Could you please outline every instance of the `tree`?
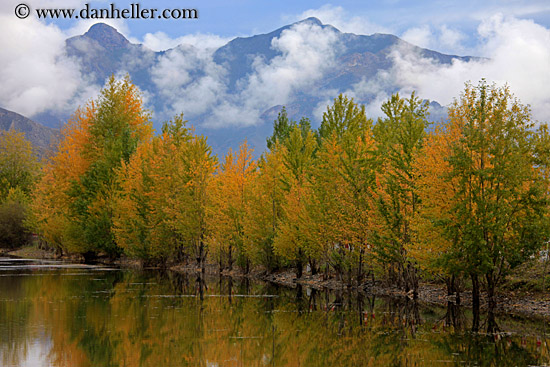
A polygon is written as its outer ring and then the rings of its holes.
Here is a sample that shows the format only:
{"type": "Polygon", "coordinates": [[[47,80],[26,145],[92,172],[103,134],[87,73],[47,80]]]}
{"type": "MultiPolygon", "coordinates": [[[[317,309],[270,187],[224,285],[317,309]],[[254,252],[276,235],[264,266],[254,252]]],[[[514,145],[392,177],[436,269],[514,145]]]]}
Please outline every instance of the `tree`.
{"type": "Polygon", "coordinates": [[[256,164],[252,159],[252,152],[245,140],[235,156],[230,149],[220,171],[212,181],[212,188],[210,214],[208,219],[210,228],[209,239],[210,249],[214,251],[221,268],[224,258],[230,271],[235,259],[240,266],[248,271],[250,263],[249,257],[244,247],[244,219],[246,211],[246,203],[249,196],[248,192],[250,185],[256,174],[256,164]]]}
{"type": "Polygon", "coordinates": [[[86,254],[95,254],[102,252],[115,257],[119,252],[112,231],[113,212],[111,204],[117,191],[116,184],[116,173],[123,161],[127,163],[138,144],[151,138],[152,130],[149,113],[143,109],[141,98],[137,89],[127,78],[119,82],[112,76],[97,100],[88,103],[83,109],[79,109],[64,128],[58,150],[46,167],[43,178],[36,191],[37,201],[33,203],[34,221],[38,231],[47,239],[64,250],[86,254]]]}
{"type": "Polygon", "coordinates": [[[28,214],[29,195],[38,177],[39,169],[39,164],[31,143],[25,139],[23,133],[13,130],[0,132],[0,248],[13,248],[25,245],[30,240],[30,233],[26,225],[28,214]]]}
{"type": "Polygon", "coordinates": [[[311,192],[311,179],[314,160],[314,154],[317,148],[317,144],[313,132],[309,127],[307,120],[302,120],[300,125],[294,124],[287,140],[282,143],[281,152],[283,165],[282,186],[285,191],[285,197],[282,206],[282,212],[280,224],[273,245],[276,254],[296,264],[298,277],[302,276],[303,267],[311,253],[312,245],[304,235],[299,218],[306,215],[305,203],[311,192]]]}
{"type": "Polygon", "coordinates": [[[278,114],[278,116],[273,125],[273,132],[272,136],[266,139],[267,147],[268,149],[273,150],[278,142],[281,143],[287,140],[294,122],[289,120],[287,112],[285,107],[283,106],[281,111],[278,114]]]}
{"type": "Polygon", "coordinates": [[[247,256],[255,264],[262,264],[270,271],[274,270],[281,265],[281,258],[275,254],[273,242],[282,219],[282,206],[284,202],[285,192],[283,188],[283,166],[281,150],[274,147],[269,151],[264,153],[258,163],[258,172],[250,183],[246,201],[244,223],[244,246],[247,256]]]}
{"type": "Polygon", "coordinates": [[[417,214],[420,204],[413,170],[415,159],[422,149],[424,141],[427,124],[428,107],[427,102],[423,102],[413,93],[409,99],[403,99],[397,94],[393,95],[389,100],[382,105],[382,110],[387,118],[379,119],[374,129],[374,135],[377,142],[380,166],[380,171],[377,177],[377,196],[376,203],[378,218],[380,226],[375,233],[376,250],[380,263],[389,265],[390,276],[394,278],[407,291],[412,291],[416,297],[418,286],[418,282],[415,265],[407,253],[407,248],[414,238],[414,234],[411,229],[411,223],[417,214]]]}
{"type": "Polygon", "coordinates": [[[17,188],[28,195],[31,191],[39,172],[39,165],[38,160],[32,145],[24,136],[24,134],[15,130],[9,130],[0,132],[0,202],[7,197],[9,190],[17,188]]]}
{"type": "Polygon", "coordinates": [[[468,83],[460,98],[453,103],[449,110],[449,120],[460,128],[461,137],[451,145],[451,151],[448,159],[450,170],[446,180],[456,182],[456,193],[453,198],[453,205],[448,209],[455,221],[446,224],[447,237],[453,240],[452,255],[461,260],[462,270],[471,276],[473,284],[474,309],[479,307],[479,296],[478,277],[485,279],[489,310],[488,331],[496,329],[493,312],[496,306],[496,290],[509,269],[516,267],[527,259],[548,240],[549,231],[548,214],[548,179],[545,166],[537,165],[546,161],[538,139],[534,133],[529,108],[521,104],[510,92],[508,87],[499,88],[482,80],[476,88],[468,83]]]}
{"type": "Polygon", "coordinates": [[[177,184],[174,180],[177,165],[174,160],[184,144],[188,144],[191,138],[189,130],[185,125],[182,115],[178,115],[170,122],[163,124],[163,133],[150,141],[146,141],[139,145],[127,164],[123,162],[118,175],[118,184],[119,190],[114,207],[114,218],[113,222],[116,242],[128,255],[142,259],[148,262],[159,263],[164,263],[178,252],[178,246],[182,245],[179,237],[170,225],[166,210],[169,199],[173,194],[177,184]]]}
{"type": "Polygon", "coordinates": [[[212,150],[204,136],[197,134],[191,129],[189,142],[181,144],[171,157],[170,164],[166,167],[170,167],[173,186],[170,187],[170,196],[163,211],[170,228],[178,235],[182,245],[180,249],[182,255],[191,255],[203,271],[208,251],[207,243],[208,231],[208,209],[211,199],[209,190],[211,186],[210,182],[216,169],[217,163],[216,157],[212,155],[212,150]]]}
{"type": "Polygon", "coordinates": [[[421,204],[416,215],[411,221],[411,230],[414,234],[413,239],[406,246],[405,250],[425,274],[443,278],[447,285],[448,295],[456,295],[456,303],[460,303],[460,290],[459,285],[460,279],[463,274],[462,259],[458,258],[453,255],[452,249],[458,239],[450,237],[447,232],[447,227],[457,220],[450,209],[456,204],[455,199],[458,193],[458,178],[450,178],[451,168],[449,161],[452,146],[458,142],[461,137],[461,129],[451,120],[449,123],[443,123],[426,137],[423,150],[417,157],[413,165],[416,191],[421,204]]]}
{"type": "Polygon", "coordinates": [[[338,276],[347,275],[348,284],[351,284],[354,271],[358,282],[362,281],[366,254],[369,249],[369,240],[374,223],[371,209],[372,195],[372,188],[374,181],[374,146],[371,127],[372,121],[366,118],[364,106],[360,106],[341,94],[324,114],[318,136],[320,143],[314,173],[314,197],[309,208],[311,228],[309,232],[317,237],[314,241],[322,247],[325,262],[335,270],[338,276]]]}
{"type": "Polygon", "coordinates": [[[356,104],[353,99],[349,99],[341,93],[334,101],[332,106],[327,107],[327,111],[323,113],[323,118],[317,134],[319,140],[328,138],[333,134],[340,138],[346,135],[349,136],[357,136],[369,126],[373,122],[366,118],[365,110],[365,106],[356,104]]]}
{"type": "Polygon", "coordinates": [[[0,248],[4,248],[11,249],[21,247],[29,243],[31,238],[31,234],[26,226],[25,221],[27,217],[28,207],[28,195],[18,188],[11,188],[4,200],[0,202],[0,248]]]}

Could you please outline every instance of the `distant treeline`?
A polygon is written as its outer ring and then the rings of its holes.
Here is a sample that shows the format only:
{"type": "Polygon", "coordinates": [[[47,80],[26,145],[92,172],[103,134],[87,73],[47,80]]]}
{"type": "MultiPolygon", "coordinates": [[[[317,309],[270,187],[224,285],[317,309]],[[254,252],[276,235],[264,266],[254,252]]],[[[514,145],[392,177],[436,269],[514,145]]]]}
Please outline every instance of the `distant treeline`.
{"type": "MultiPolygon", "coordinates": [[[[244,272],[257,265],[271,271],[292,265],[300,278],[305,268],[310,272],[336,276],[350,284],[360,284],[368,278],[383,276],[415,295],[420,275],[444,278],[451,293],[458,292],[457,283],[463,278],[472,282],[474,307],[479,304],[480,287],[485,285],[490,309],[495,308],[495,290],[508,271],[537,253],[549,238],[550,140],[547,124],[534,125],[528,106],[522,105],[506,87],[499,88],[482,80],[477,86],[469,84],[449,108],[448,119],[430,127],[427,104],[413,94],[407,99],[395,94],[381,106],[384,117],[374,121],[366,117],[365,107],[340,94],[327,109],[318,130],[313,129],[307,118],[292,122],[283,108],[274,124],[273,135],[267,139],[267,149],[257,161],[245,141],[236,152],[230,150],[220,163],[205,138],[186,125],[182,115],[164,124],[161,134],[153,135],[150,113],[144,110],[138,89],[127,79],[117,81],[112,77],[97,99],[78,109],[63,129],[57,152],[44,164],[41,174],[21,192],[29,194],[27,226],[58,251],[116,257],[122,254],[150,263],[195,262],[202,267],[208,259],[223,269],[241,268],[244,272]]],[[[16,197],[17,181],[10,183],[12,189],[2,189],[3,197],[16,197]]]]}

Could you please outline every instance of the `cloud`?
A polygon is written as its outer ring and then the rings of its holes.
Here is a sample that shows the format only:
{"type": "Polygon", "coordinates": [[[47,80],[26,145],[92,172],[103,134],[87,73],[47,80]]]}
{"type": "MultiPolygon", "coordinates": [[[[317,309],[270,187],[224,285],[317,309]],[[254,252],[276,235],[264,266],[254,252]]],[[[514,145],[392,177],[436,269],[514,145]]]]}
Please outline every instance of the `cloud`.
{"type": "Polygon", "coordinates": [[[167,52],[151,69],[151,77],[159,93],[163,96],[165,103],[165,114],[174,114],[182,112],[192,117],[205,113],[213,106],[219,103],[221,98],[225,96],[226,85],[223,81],[227,70],[213,62],[213,54],[211,50],[198,49],[187,45],[178,47],[167,52]]]}
{"type": "Polygon", "coordinates": [[[261,113],[275,105],[283,105],[289,103],[296,94],[307,90],[311,96],[316,81],[320,80],[327,71],[334,67],[336,60],[336,54],[339,49],[338,35],[332,28],[324,28],[310,22],[301,22],[282,32],[279,38],[274,38],[271,43],[272,50],[280,51],[279,55],[270,60],[256,59],[253,64],[253,72],[246,79],[241,81],[243,86],[237,97],[237,100],[233,99],[231,104],[226,104],[219,111],[215,111],[214,119],[208,122],[214,125],[222,119],[228,119],[233,123],[239,122],[244,125],[249,125],[259,122],[261,113]],[[232,104],[240,106],[240,108],[233,108],[232,104]]]}
{"type": "Polygon", "coordinates": [[[271,47],[280,54],[268,60],[258,57],[253,61],[252,72],[237,82],[238,88],[230,93],[227,89],[227,70],[213,61],[212,50],[201,50],[191,46],[181,46],[166,53],[152,69],[153,82],[166,99],[167,105],[174,112],[182,111],[191,117],[207,113],[206,125],[213,127],[227,125],[252,125],[258,123],[263,112],[275,105],[286,104],[298,93],[311,88],[329,70],[334,66],[336,53],[338,49],[338,36],[332,28],[324,28],[309,22],[304,22],[282,32],[280,37],[272,39],[271,47]]]}
{"type": "Polygon", "coordinates": [[[440,64],[431,59],[423,57],[407,46],[399,46],[392,51],[393,67],[389,70],[380,72],[375,79],[368,82],[364,81],[353,86],[349,94],[379,100],[387,86],[391,86],[405,94],[409,94],[415,89],[420,97],[437,101],[446,106],[463,91],[465,82],[470,81],[475,84],[482,78],[501,86],[507,83],[515,95],[525,104],[531,104],[534,119],[550,121],[550,73],[548,72],[550,63],[550,30],[529,20],[521,20],[511,17],[496,15],[484,21],[478,26],[478,34],[482,42],[478,50],[486,58],[468,62],[455,60],[450,64],[440,64]]]}
{"type": "Polygon", "coordinates": [[[306,10],[297,17],[291,16],[284,17],[286,21],[295,21],[304,19],[310,17],[315,17],[321,20],[325,24],[329,24],[344,32],[369,35],[375,33],[392,33],[392,31],[388,28],[372,22],[368,18],[354,15],[352,15],[340,6],[334,6],[329,4],[325,4],[319,8],[306,10]]]}
{"type": "Polygon", "coordinates": [[[414,27],[407,30],[401,35],[402,39],[414,45],[424,48],[435,50],[441,52],[455,54],[463,54],[467,51],[461,43],[466,39],[466,35],[458,30],[450,28],[445,25],[434,27],[427,25],[423,25],[419,27],[414,27]]]}
{"type": "Polygon", "coordinates": [[[174,48],[180,45],[190,45],[200,49],[215,49],[222,46],[231,40],[231,38],[226,38],[216,35],[199,33],[186,35],[181,37],[172,38],[165,33],[160,31],[153,33],[147,33],[144,37],[142,42],[138,40],[132,40],[136,43],[142,43],[150,49],[156,51],[162,51],[174,48]]]}
{"type": "Polygon", "coordinates": [[[17,19],[14,15],[1,13],[0,18],[0,47],[3,51],[0,55],[0,79],[2,83],[0,90],[0,105],[6,108],[31,117],[36,114],[46,110],[67,111],[73,111],[75,104],[81,104],[97,91],[94,86],[87,82],[81,74],[77,63],[65,55],[64,48],[66,35],[53,25],[48,25],[31,18],[24,20],[17,19]]]}

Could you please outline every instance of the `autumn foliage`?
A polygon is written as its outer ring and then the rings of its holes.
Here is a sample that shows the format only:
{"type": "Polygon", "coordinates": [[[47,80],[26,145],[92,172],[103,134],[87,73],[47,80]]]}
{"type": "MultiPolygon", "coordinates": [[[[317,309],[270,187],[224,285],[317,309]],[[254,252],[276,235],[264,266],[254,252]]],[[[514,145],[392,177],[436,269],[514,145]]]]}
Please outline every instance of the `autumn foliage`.
{"type": "Polygon", "coordinates": [[[163,130],[153,137],[152,124],[136,88],[126,79],[119,82],[112,77],[99,98],[78,109],[63,129],[56,154],[47,162],[33,192],[31,224],[44,240],[64,252],[76,252],[89,256],[103,254],[113,257],[123,254],[150,263],[188,262],[204,267],[208,259],[222,270],[262,268],[270,272],[282,267],[296,267],[298,278],[305,272],[336,276],[352,285],[381,276],[415,295],[420,277],[436,277],[446,281],[453,293],[462,279],[482,280],[493,303],[495,289],[509,270],[525,261],[540,248],[550,235],[548,204],[550,137],[546,125],[534,126],[528,108],[515,99],[507,87],[499,88],[483,81],[477,86],[467,85],[461,96],[450,106],[448,119],[432,125],[428,121],[428,104],[413,93],[408,99],[395,94],[382,105],[383,116],[374,121],[366,116],[365,107],[340,94],[328,108],[318,129],[313,129],[309,120],[292,121],[284,108],[275,121],[273,135],[266,140],[268,148],[257,160],[246,142],[219,162],[204,136],[198,135],[180,115],[164,125],[163,130]]]}

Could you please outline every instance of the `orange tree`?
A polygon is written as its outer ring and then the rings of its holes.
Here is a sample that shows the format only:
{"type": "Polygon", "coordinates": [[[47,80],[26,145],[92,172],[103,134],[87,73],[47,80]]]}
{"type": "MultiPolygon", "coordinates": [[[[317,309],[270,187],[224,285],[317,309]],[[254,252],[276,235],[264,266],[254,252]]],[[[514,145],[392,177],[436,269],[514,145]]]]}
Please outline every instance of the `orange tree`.
{"type": "Polygon", "coordinates": [[[112,230],[113,213],[111,204],[117,189],[116,173],[122,162],[127,162],[139,143],[152,137],[152,129],[149,113],[144,109],[140,95],[137,89],[128,78],[118,81],[112,76],[96,101],[89,102],[85,107],[77,110],[73,117],[63,129],[57,152],[50,160],[44,170],[44,174],[35,192],[36,199],[33,204],[34,224],[37,230],[51,243],[66,251],[93,255],[102,252],[115,257],[119,252],[112,230]]]}

